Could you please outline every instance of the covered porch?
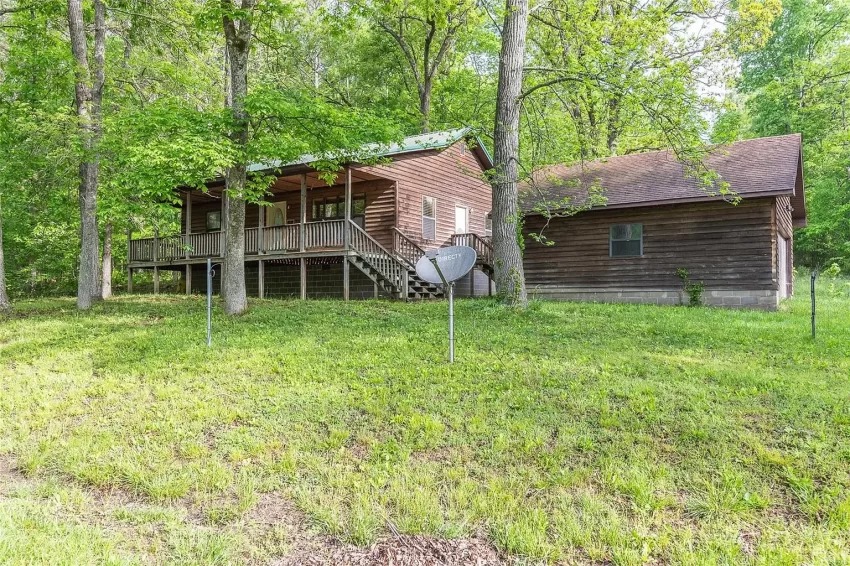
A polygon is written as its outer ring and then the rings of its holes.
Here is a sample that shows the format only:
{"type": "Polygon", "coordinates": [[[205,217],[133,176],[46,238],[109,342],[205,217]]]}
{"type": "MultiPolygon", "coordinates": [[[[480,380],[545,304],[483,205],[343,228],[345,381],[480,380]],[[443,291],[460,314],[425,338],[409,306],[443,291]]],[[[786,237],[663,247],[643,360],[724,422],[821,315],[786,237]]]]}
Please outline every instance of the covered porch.
{"type": "MultiPolygon", "coordinates": [[[[329,184],[314,170],[301,166],[295,171],[286,171],[271,184],[263,204],[247,204],[244,238],[245,263],[257,266],[260,284],[259,295],[264,296],[263,283],[266,264],[272,262],[300,263],[304,285],[308,263],[322,262],[324,258],[334,258],[342,264],[344,289],[349,289],[349,259],[367,252],[382,270],[375,278],[389,280],[396,289],[403,287],[402,267],[389,261],[396,215],[396,182],[353,167],[344,167],[334,184],[329,184]]],[[[226,208],[223,183],[215,183],[206,192],[182,190],[181,229],[179,234],[128,239],[128,275],[131,287],[133,271],[139,269],[153,269],[154,291],[158,291],[159,271],[163,269],[184,272],[186,292],[191,292],[193,265],[205,263],[208,258],[219,262],[224,248],[226,208]]]]}

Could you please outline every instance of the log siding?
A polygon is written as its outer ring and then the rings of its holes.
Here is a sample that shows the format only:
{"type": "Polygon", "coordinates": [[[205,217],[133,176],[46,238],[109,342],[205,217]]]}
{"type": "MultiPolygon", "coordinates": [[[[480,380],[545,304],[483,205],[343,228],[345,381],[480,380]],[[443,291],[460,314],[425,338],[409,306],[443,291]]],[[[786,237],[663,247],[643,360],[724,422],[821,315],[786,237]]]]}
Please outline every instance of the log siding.
{"type": "Polygon", "coordinates": [[[528,287],[542,296],[560,296],[566,291],[629,291],[646,290],[675,294],[681,291],[682,283],[676,275],[677,268],[687,268],[692,280],[705,282],[707,296],[713,291],[730,291],[777,292],[777,280],[775,274],[775,216],[778,205],[775,198],[746,199],[736,206],[723,202],[709,202],[623,209],[600,209],[565,218],[554,218],[546,225],[545,219],[538,215],[526,217],[526,245],[524,263],[528,287]],[[609,231],[612,224],[641,223],[643,227],[643,255],[638,257],[609,257],[609,231]],[[545,245],[536,241],[530,234],[540,233],[554,245],[545,245]]]}

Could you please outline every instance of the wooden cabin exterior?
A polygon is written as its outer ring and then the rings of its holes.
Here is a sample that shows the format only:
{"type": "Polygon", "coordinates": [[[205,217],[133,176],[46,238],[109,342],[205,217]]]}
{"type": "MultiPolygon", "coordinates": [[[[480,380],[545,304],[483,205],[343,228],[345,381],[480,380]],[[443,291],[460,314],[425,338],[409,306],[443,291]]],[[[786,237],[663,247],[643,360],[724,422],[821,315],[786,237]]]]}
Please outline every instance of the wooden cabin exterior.
{"type": "MultiPolygon", "coordinates": [[[[491,190],[483,175],[492,165],[484,148],[466,129],[411,137],[379,154],[389,160],[378,165],[347,164],[341,171],[335,184],[328,185],[306,160],[292,164],[251,166],[254,171],[272,172],[276,176],[263,203],[246,206],[245,254],[246,282],[249,294],[260,297],[341,298],[393,297],[398,298],[427,298],[441,295],[441,290],[418,279],[412,267],[425,250],[452,244],[473,245],[479,254],[479,263],[470,275],[456,284],[459,295],[490,294],[492,253],[485,224],[491,205],[491,190]]],[[[128,255],[129,281],[136,270],[153,270],[156,293],[161,270],[181,272],[186,293],[206,292],[206,259],[220,262],[224,239],[223,180],[210,181],[206,191],[182,190],[180,234],[130,239],[128,255]]],[[[214,292],[218,292],[218,279],[213,279],[214,292]]]]}
{"type": "Polygon", "coordinates": [[[793,229],[806,223],[800,135],[790,135],[739,142],[715,150],[705,160],[709,168],[715,170],[740,202],[731,205],[730,198],[710,194],[692,178],[670,152],[653,152],[613,158],[576,167],[557,167],[536,175],[535,186],[525,187],[523,203],[527,213],[524,264],[527,286],[533,296],[552,299],[665,304],[688,303],[677,269],[686,268],[692,281],[704,283],[703,302],[709,305],[776,309],[781,299],[793,294],[793,229]],[[571,216],[557,216],[557,203],[568,197],[579,203],[591,185],[601,188],[608,203],[571,216]],[[531,234],[541,234],[551,245],[537,241],[531,234]]]}

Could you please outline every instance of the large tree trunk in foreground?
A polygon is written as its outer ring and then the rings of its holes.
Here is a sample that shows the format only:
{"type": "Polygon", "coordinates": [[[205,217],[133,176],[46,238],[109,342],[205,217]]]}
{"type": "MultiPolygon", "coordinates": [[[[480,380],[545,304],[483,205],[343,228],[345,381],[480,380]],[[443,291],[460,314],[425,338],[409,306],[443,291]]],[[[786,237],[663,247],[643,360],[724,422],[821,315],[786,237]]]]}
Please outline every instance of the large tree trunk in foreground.
{"type": "Polygon", "coordinates": [[[508,304],[525,307],[527,300],[521,250],[518,239],[518,232],[520,219],[518,209],[518,170],[520,99],[523,77],[523,70],[528,14],[528,0],[506,0],[506,14],[503,28],[494,134],[494,169],[492,178],[493,196],[492,216],[493,220],[493,245],[495,257],[495,276],[497,291],[508,304]]]}
{"type": "Polygon", "coordinates": [[[81,244],[78,281],[77,307],[84,310],[90,308],[93,298],[99,298],[99,234],[97,226],[97,201],[99,166],[97,151],[101,130],[101,106],[104,77],[105,35],[105,9],[102,0],[95,0],[95,29],[93,71],[89,66],[87,37],[83,20],[81,0],[68,0],[68,20],[72,52],[76,63],[75,82],[75,102],[84,155],[79,167],[79,203],[81,219],[81,244]]]}
{"type": "Polygon", "coordinates": [[[5,268],[3,245],[2,202],[0,202],[0,313],[7,311],[12,307],[7,293],[6,285],[5,268]]]}
{"type": "Polygon", "coordinates": [[[109,221],[105,227],[103,248],[101,288],[101,295],[103,299],[111,298],[112,294],[112,282],[113,260],[113,224],[109,221]]]}
{"type": "MultiPolygon", "coordinates": [[[[225,244],[221,290],[225,312],[230,315],[243,313],[247,308],[247,298],[244,265],[244,243],[247,167],[243,156],[239,161],[225,171],[225,244]]],[[[249,135],[248,117],[244,107],[244,100],[247,94],[248,64],[252,31],[250,16],[235,21],[225,12],[223,23],[227,46],[227,67],[229,86],[228,101],[233,118],[232,140],[237,147],[244,150],[248,143],[249,135]]],[[[241,0],[241,10],[252,10],[256,0],[241,0]]],[[[230,0],[222,0],[222,5],[227,8],[233,7],[230,0]]]]}

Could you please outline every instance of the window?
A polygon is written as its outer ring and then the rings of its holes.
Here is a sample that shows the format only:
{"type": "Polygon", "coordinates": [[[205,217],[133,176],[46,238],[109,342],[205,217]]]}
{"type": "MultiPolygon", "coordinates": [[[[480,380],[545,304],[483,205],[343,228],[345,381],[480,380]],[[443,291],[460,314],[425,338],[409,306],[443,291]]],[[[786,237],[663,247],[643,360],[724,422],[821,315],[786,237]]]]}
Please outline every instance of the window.
{"type": "Polygon", "coordinates": [[[611,226],[610,231],[609,247],[610,257],[634,257],[643,255],[642,236],[643,232],[642,228],[642,224],[619,224],[611,226]]]}
{"type": "Polygon", "coordinates": [[[492,213],[488,213],[485,218],[485,236],[487,237],[491,237],[492,235],[492,213]]]}
{"type": "MultiPolygon", "coordinates": [[[[312,217],[312,221],[320,220],[341,219],[345,217],[345,201],[344,196],[336,196],[313,200],[312,217]]],[[[356,220],[365,215],[366,203],[366,199],[365,194],[352,196],[352,219],[356,220]]]]}
{"type": "Polygon", "coordinates": [[[436,199],[433,197],[423,196],[422,205],[422,239],[431,241],[436,240],[436,199]]]}
{"type": "Polygon", "coordinates": [[[221,231],[221,211],[213,211],[207,212],[206,217],[206,229],[208,232],[217,231],[221,231]]]}

